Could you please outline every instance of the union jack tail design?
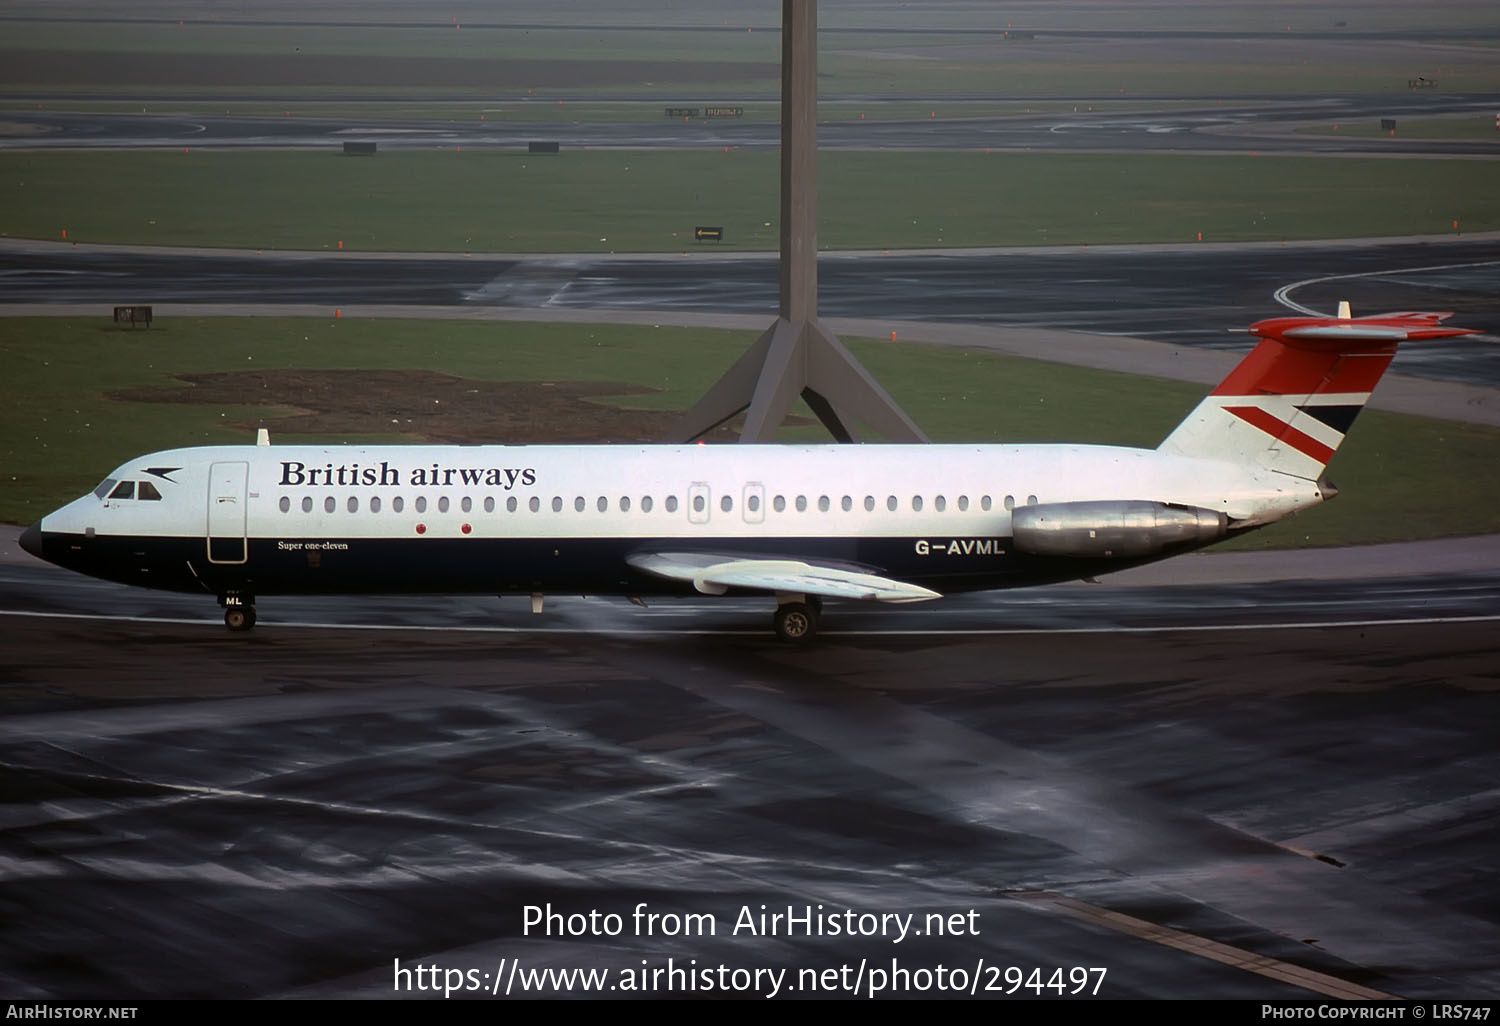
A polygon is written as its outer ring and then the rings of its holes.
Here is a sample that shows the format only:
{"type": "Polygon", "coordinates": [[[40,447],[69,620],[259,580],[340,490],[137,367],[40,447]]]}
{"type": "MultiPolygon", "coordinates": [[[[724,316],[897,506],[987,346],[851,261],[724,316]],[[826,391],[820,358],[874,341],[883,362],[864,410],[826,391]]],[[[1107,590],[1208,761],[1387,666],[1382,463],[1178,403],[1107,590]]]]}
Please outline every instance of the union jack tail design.
{"type": "Polygon", "coordinates": [[[1448,313],[1399,313],[1360,318],[1287,317],[1259,321],[1248,330],[1263,340],[1158,448],[1160,452],[1252,464],[1316,482],[1391,361],[1400,342],[1474,334],[1475,330],[1440,326],[1448,313]]]}

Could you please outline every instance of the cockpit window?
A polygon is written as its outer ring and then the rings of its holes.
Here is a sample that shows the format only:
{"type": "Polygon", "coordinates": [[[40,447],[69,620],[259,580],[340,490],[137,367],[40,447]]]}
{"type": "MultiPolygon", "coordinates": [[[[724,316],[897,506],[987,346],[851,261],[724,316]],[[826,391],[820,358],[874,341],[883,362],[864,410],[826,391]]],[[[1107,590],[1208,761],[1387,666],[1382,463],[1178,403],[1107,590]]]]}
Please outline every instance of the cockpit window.
{"type": "Polygon", "coordinates": [[[140,500],[161,500],[162,496],[156,487],[150,481],[142,481],[138,483],[137,498],[140,500]]]}
{"type": "Polygon", "coordinates": [[[135,482],[131,481],[122,481],[110,492],[108,497],[112,499],[132,499],[134,495],[135,482]]]}
{"type": "Polygon", "coordinates": [[[103,499],[107,497],[118,482],[114,479],[106,478],[92,491],[96,498],[103,499]]]}

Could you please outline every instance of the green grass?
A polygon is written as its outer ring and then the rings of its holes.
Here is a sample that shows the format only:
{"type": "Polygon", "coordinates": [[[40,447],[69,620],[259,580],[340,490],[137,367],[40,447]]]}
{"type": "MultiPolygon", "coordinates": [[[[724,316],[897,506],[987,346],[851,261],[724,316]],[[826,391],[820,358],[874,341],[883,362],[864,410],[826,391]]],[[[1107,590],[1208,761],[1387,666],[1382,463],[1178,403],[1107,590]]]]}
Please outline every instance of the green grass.
{"type": "MultiPolygon", "coordinates": [[[[168,320],[149,330],[118,330],[97,318],[0,318],[0,357],[8,371],[0,386],[0,520],[26,523],[87,490],[117,464],[142,453],[182,445],[249,441],[251,425],[266,423],[279,441],[315,440],[277,432],[277,409],[126,402],[104,398],[111,391],[168,384],[173,373],[276,368],[430,369],[472,378],[515,381],[612,380],[662,389],[656,394],[619,400],[625,406],[678,409],[694,401],[751,340],[749,333],[638,327],[384,320],[246,319],[168,320]]],[[[1200,399],[1204,390],[1190,385],[956,349],[852,340],[855,353],[934,440],[1003,442],[1064,441],[1154,446],[1200,399]]],[[[1500,431],[1370,411],[1363,415],[1329,471],[1344,491],[1336,502],[1235,543],[1241,547],[1327,545],[1500,531],[1500,462],[1494,460],[1500,431]]],[[[800,427],[783,432],[786,439],[820,439],[817,429],[800,427]]]]}
{"type": "MultiPolygon", "coordinates": [[[[820,94],[823,98],[928,96],[937,99],[979,96],[1040,100],[1080,97],[1138,102],[1142,99],[1196,97],[1213,100],[1268,96],[1406,94],[1409,74],[1440,75],[1444,93],[1500,93],[1500,58],[1479,52],[1464,62],[1431,66],[1419,60],[1336,63],[1320,59],[1280,64],[1273,54],[1231,60],[1161,61],[1145,57],[1133,61],[1076,57],[1068,47],[1008,52],[1000,58],[910,60],[832,55],[820,59],[820,94]]],[[[585,83],[575,76],[564,84],[541,71],[527,84],[426,86],[412,81],[398,87],[402,99],[502,101],[655,97],[661,103],[772,101],[779,90],[773,71],[763,68],[769,58],[737,69],[731,61],[717,64],[714,73],[659,82],[651,60],[639,59],[634,67],[611,70],[609,79],[585,83]]],[[[225,83],[210,81],[146,84],[124,81],[102,85],[75,85],[65,81],[18,81],[0,84],[0,94],[24,98],[73,94],[92,96],[104,90],[126,99],[281,97],[294,93],[299,99],[361,97],[390,99],[391,86],[282,84],[269,72],[263,81],[225,83]]],[[[586,63],[591,58],[575,55],[571,59],[586,63]]]]}
{"type": "Polygon", "coordinates": [[[131,52],[149,54],[213,54],[306,58],[312,61],[321,56],[418,57],[495,60],[560,60],[577,59],[643,61],[779,62],[780,34],[743,32],[575,30],[539,28],[456,27],[444,17],[434,15],[427,24],[395,28],[363,25],[225,24],[189,20],[184,25],[105,22],[8,22],[4,48],[64,52],[131,52]]]}
{"type": "MultiPolygon", "coordinates": [[[[170,115],[218,115],[348,119],[360,121],[488,122],[566,125],[608,123],[661,124],[669,107],[740,106],[744,122],[779,123],[780,106],[778,102],[722,100],[715,89],[705,96],[673,102],[628,100],[600,101],[532,98],[437,101],[395,101],[387,99],[348,101],[211,101],[174,99],[104,100],[96,98],[0,101],[0,111],[52,111],[170,115]]],[[[941,121],[1063,113],[1116,113],[1161,111],[1202,106],[1199,101],[1148,100],[1112,101],[1017,100],[1000,101],[938,99],[926,101],[870,100],[824,100],[818,107],[819,122],[936,120],[941,121]]],[[[1250,104],[1238,104],[1224,109],[1239,109],[1250,104]]]]}
{"type": "Polygon", "coordinates": [[[819,58],[820,95],[1003,95],[1013,97],[1086,97],[1128,99],[1144,97],[1191,97],[1218,98],[1316,94],[1326,96],[1406,93],[1408,78],[1420,74],[1440,79],[1444,93],[1500,92],[1500,63],[1491,52],[1477,51],[1461,60],[1444,59],[1438,67],[1419,55],[1393,62],[1389,59],[1331,59],[1325,54],[1299,60],[1283,58],[1273,43],[1244,47],[1232,55],[1219,51],[1199,57],[1143,53],[1102,59],[1079,44],[1018,43],[1003,44],[1000,54],[905,62],[833,55],[819,58]]]}
{"type": "MultiPolygon", "coordinates": [[[[0,153],[0,189],[11,199],[0,211],[0,235],[73,241],[323,250],[490,252],[666,252],[690,249],[694,224],[723,225],[729,249],[774,250],[778,244],[778,156],[773,152],[576,151],[547,156],[491,151],[396,151],[358,159],[324,151],[154,151],[0,153]]],[[[993,153],[835,153],[820,156],[820,245],[826,249],[1178,242],[1301,239],[1441,232],[1457,219],[1470,232],[1500,228],[1500,198],[1493,161],[1397,160],[1311,157],[993,153]]]]}
{"type": "MultiPolygon", "coordinates": [[[[820,88],[824,96],[1208,96],[1401,92],[1415,74],[1438,79],[1446,92],[1500,92],[1500,61],[1493,46],[1469,44],[1474,29],[1494,29],[1497,16],[1479,4],[1383,6],[1377,13],[1364,4],[1342,12],[1351,31],[1395,33],[1380,42],[1328,40],[1337,12],[1297,10],[1295,5],[1184,4],[1032,5],[1007,13],[953,9],[825,12],[820,35],[820,88]],[[1151,30],[1192,28],[1257,35],[1202,40],[1058,37],[1006,40],[990,32],[1004,28],[1003,16],[1019,29],[1151,30]],[[1413,43],[1401,35],[1413,26],[1447,31],[1450,37],[1413,43]],[[931,35],[871,32],[866,27],[942,28],[931,35]]],[[[525,61],[637,62],[638,68],[589,71],[546,86],[551,96],[659,96],[664,99],[708,95],[724,102],[775,96],[780,41],[777,9],[725,12],[726,18],[663,17],[675,25],[648,31],[615,28],[478,27],[479,23],[525,22],[525,16],[509,6],[475,10],[476,21],[461,29],[463,12],[419,13],[428,23],[390,27],[366,24],[229,24],[211,21],[206,7],[183,24],[84,20],[7,22],[4,47],[35,52],[144,53],[169,63],[176,54],[216,54],[313,62],[329,56],[379,59],[425,57],[503,64],[525,61]],[[704,62],[705,68],[687,75],[660,69],[684,60],[704,62]],[[718,31],[685,31],[689,21],[705,21],[718,31]]],[[[251,82],[221,83],[212,71],[172,77],[182,85],[140,86],[123,71],[113,88],[155,96],[288,90],[269,64],[251,82]]],[[[620,13],[570,10],[538,11],[533,25],[589,19],[619,23],[620,13]]],[[[520,88],[479,85],[448,90],[450,95],[513,97],[542,82],[524,82],[520,88]]],[[[298,95],[342,95],[380,90],[336,83],[299,87],[298,95]]],[[[66,76],[54,74],[45,83],[10,81],[2,87],[11,94],[60,89],[66,76]]],[[[333,20],[359,21],[360,13],[340,12],[333,20]]],[[[298,15],[277,9],[278,21],[298,15]]]]}

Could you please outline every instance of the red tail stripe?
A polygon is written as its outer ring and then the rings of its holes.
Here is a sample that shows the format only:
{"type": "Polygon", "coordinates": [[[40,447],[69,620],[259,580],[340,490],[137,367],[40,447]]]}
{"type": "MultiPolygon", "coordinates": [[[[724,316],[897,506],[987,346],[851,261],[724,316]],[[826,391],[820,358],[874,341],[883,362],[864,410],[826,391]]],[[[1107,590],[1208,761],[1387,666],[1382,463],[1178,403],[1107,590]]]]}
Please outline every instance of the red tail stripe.
{"type": "Polygon", "coordinates": [[[1214,391],[1215,396],[1254,395],[1305,395],[1315,393],[1370,393],[1385,371],[1396,350],[1395,343],[1379,347],[1379,351],[1366,355],[1342,355],[1336,352],[1297,348],[1276,339],[1265,339],[1254,349],[1214,391]]]}
{"type": "Polygon", "coordinates": [[[1259,407],[1226,407],[1225,410],[1325,466],[1334,455],[1335,449],[1300,431],[1259,407]]]}

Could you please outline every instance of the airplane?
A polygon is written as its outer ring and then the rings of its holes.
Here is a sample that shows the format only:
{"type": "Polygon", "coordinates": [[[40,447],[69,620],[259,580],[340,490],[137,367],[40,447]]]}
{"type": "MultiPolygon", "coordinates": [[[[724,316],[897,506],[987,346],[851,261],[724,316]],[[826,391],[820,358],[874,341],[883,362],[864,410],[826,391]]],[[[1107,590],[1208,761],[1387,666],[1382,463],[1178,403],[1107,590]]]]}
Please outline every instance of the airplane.
{"type": "Polygon", "coordinates": [[[1344,303],[1337,317],[1287,317],[1258,321],[1247,330],[1261,341],[1155,450],[1085,444],[449,445],[271,445],[263,428],[255,444],[171,449],[128,460],[92,491],[27,527],[19,544],[40,559],[109,581],[216,596],[230,631],[254,627],[256,597],[286,594],[529,594],[538,613],[546,593],[630,596],[767,594],[775,596],[774,630],[784,641],[807,642],[817,631],[824,597],[908,604],[955,593],[1083,579],[1188,552],[1279,520],[1334,496],[1322,473],[1402,341],[1474,334],[1439,324],[1450,314],[1410,312],[1352,319],[1344,303]]]}

